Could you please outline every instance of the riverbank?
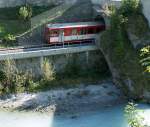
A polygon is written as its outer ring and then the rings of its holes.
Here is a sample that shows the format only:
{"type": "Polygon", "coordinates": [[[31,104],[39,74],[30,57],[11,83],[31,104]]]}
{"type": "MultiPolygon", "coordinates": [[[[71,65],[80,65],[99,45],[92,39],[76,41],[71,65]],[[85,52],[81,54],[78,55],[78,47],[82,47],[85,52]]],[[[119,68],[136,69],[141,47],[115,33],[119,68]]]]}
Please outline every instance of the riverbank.
{"type": "Polygon", "coordinates": [[[97,109],[101,107],[102,106],[111,106],[115,104],[119,104],[125,101],[125,99],[120,89],[118,89],[111,81],[107,81],[102,83],[96,84],[84,85],[80,85],[79,87],[67,89],[60,89],[52,90],[44,92],[32,93],[24,93],[15,95],[11,95],[3,97],[0,98],[0,108],[4,110],[8,110],[15,111],[17,110],[22,111],[30,111],[37,112],[50,113],[55,112],[55,114],[70,113],[84,112],[92,110],[92,111],[97,109]]]}

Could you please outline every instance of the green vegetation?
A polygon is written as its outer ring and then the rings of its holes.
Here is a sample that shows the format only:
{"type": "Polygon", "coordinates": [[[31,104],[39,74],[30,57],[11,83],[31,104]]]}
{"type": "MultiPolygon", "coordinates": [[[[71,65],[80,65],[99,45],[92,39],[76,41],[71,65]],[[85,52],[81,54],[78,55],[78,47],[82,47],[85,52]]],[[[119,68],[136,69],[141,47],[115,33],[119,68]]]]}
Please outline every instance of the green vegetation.
{"type": "Polygon", "coordinates": [[[18,44],[14,42],[17,42],[14,40],[16,37],[16,35],[20,34],[28,30],[29,28],[30,30],[30,22],[26,22],[18,20],[1,20],[0,18],[0,24],[2,31],[1,33],[0,31],[0,40],[3,40],[3,43],[0,44],[0,47],[8,47],[15,46],[18,44]]]}
{"type": "Polygon", "coordinates": [[[54,69],[51,64],[46,58],[42,64],[42,76],[43,80],[47,81],[51,81],[55,79],[55,73],[54,69]]]}
{"type": "Polygon", "coordinates": [[[149,127],[146,125],[144,125],[143,120],[144,122],[144,118],[139,114],[144,111],[137,109],[137,105],[133,103],[128,103],[128,104],[125,108],[125,115],[127,119],[128,123],[130,127],[149,127]]]}
{"type": "Polygon", "coordinates": [[[61,88],[65,87],[66,88],[75,87],[83,83],[83,84],[94,83],[94,84],[100,81],[109,77],[110,77],[109,72],[105,71],[107,70],[99,71],[95,70],[97,69],[96,67],[90,68],[87,70],[81,70],[81,67],[77,64],[72,64],[68,63],[66,66],[66,69],[61,73],[56,73],[51,63],[46,59],[45,59],[41,67],[41,76],[39,77],[35,76],[32,72],[32,70],[20,71],[16,66],[16,64],[14,60],[7,60],[1,63],[0,76],[0,94],[15,93],[19,93],[27,91],[29,92],[33,92],[44,91],[56,88],[61,88]],[[69,71],[68,69],[69,67],[69,71]],[[75,70],[76,68],[76,72],[75,70]]]}
{"type": "Polygon", "coordinates": [[[32,7],[29,5],[24,6],[20,7],[19,11],[19,15],[21,19],[25,20],[29,20],[32,16],[32,7]]]}
{"type": "Polygon", "coordinates": [[[141,59],[142,66],[144,66],[146,68],[145,71],[146,72],[149,74],[150,74],[150,46],[146,46],[148,47],[143,47],[145,48],[141,49],[141,53],[142,61],[141,59]]]}
{"type": "Polygon", "coordinates": [[[140,0],[122,0],[122,4],[120,9],[121,13],[122,14],[126,16],[128,16],[132,14],[142,13],[139,11],[141,11],[140,8],[141,10],[141,5],[140,0]]]}
{"type": "MultiPolygon", "coordinates": [[[[37,15],[54,7],[54,5],[48,6],[42,6],[44,7],[38,6],[33,6],[25,5],[27,6],[19,7],[21,6],[9,8],[0,8],[0,36],[0,40],[3,40],[5,36],[6,37],[10,35],[13,36],[17,36],[31,29],[30,21],[28,19],[37,15]],[[23,19],[27,21],[20,20],[23,19]]],[[[1,44],[0,43],[0,47],[7,47],[14,46],[14,44],[14,43],[10,43],[5,41],[1,44]]],[[[15,45],[17,45],[17,43],[16,42],[15,45]]]]}
{"type": "Polygon", "coordinates": [[[117,79],[119,83],[124,90],[124,91],[127,95],[132,94],[133,99],[134,98],[139,98],[142,94],[144,89],[150,89],[148,81],[149,80],[145,74],[143,74],[143,69],[141,65],[140,64],[140,59],[138,51],[134,48],[128,37],[128,29],[132,34],[136,35],[135,34],[139,37],[144,36],[149,30],[148,25],[142,13],[141,8],[140,1],[138,0],[123,0],[121,6],[118,10],[114,7],[110,7],[110,22],[111,28],[106,31],[102,34],[101,39],[101,44],[100,44],[104,52],[104,53],[108,55],[113,67],[117,70],[119,75],[118,79],[117,79]],[[134,89],[133,91],[129,91],[132,89],[129,90],[129,86],[126,86],[126,82],[127,80],[130,82],[134,89]],[[136,16],[136,21],[135,19],[136,16]]]}
{"type": "MultiPolygon", "coordinates": [[[[1,13],[0,18],[0,19],[5,20],[15,20],[19,19],[19,12],[20,6],[15,7],[3,8],[0,8],[0,15],[1,13]]],[[[55,8],[55,5],[51,5],[49,6],[32,6],[32,17],[39,15],[41,13],[53,8],[54,6],[55,8]]]]}

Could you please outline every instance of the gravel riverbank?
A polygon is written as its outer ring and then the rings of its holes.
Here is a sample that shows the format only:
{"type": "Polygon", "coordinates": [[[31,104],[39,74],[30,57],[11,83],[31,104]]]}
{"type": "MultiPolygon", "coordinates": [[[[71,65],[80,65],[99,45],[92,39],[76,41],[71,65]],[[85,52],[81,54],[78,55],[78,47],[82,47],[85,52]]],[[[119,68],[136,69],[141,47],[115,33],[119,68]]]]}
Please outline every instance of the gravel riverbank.
{"type": "Polygon", "coordinates": [[[109,81],[110,82],[106,82],[95,85],[91,85],[93,84],[87,86],[83,85],[77,88],[63,89],[52,90],[44,92],[34,93],[29,93],[31,94],[25,93],[14,95],[10,95],[6,97],[1,97],[0,100],[0,107],[1,109],[10,110],[29,111],[49,113],[50,112],[54,112],[58,114],[65,113],[83,112],[84,111],[94,110],[100,107],[101,106],[110,106],[115,104],[124,102],[124,97],[122,93],[113,83],[109,81]]]}

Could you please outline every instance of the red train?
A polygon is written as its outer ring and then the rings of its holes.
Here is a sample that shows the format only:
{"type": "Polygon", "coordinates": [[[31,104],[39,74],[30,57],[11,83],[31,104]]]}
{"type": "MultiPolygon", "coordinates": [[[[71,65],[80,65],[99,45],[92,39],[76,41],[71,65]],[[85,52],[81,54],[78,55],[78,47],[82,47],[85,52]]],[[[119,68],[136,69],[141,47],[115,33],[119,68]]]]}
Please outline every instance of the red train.
{"type": "Polygon", "coordinates": [[[66,44],[70,43],[72,44],[86,42],[93,42],[95,39],[98,33],[99,33],[104,30],[105,30],[105,24],[102,22],[78,22],[76,23],[70,23],[52,24],[47,24],[45,28],[45,41],[50,44],[66,44]]]}

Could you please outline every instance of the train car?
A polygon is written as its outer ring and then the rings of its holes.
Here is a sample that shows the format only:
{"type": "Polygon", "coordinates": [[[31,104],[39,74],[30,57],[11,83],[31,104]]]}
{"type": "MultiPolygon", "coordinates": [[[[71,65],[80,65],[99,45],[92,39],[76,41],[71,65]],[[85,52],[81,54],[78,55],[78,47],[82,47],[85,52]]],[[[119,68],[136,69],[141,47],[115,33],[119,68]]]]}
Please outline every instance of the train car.
{"type": "Polygon", "coordinates": [[[97,34],[104,30],[105,30],[105,24],[102,22],[79,22],[75,23],[69,23],[51,24],[47,24],[45,28],[45,39],[46,43],[53,44],[74,44],[79,43],[90,42],[88,43],[95,41],[97,34]]]}

